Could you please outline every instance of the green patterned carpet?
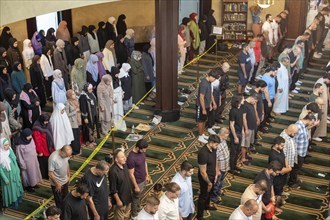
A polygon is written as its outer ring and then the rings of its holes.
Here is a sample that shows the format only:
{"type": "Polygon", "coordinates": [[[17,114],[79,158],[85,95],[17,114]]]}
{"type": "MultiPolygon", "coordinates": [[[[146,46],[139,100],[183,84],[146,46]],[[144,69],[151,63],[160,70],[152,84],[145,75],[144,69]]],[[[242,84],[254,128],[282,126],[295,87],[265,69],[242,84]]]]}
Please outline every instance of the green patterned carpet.
{"type": "MultiPolygon", "coordinates": [[[[170,180],[177,170],[182,161],[187,159],[193,163],[196,168],[193,176],[194,198],[197,202],[199,185],[197,176],[198,166],[196,158],[198,150],[202,146],[197,140],[197,130],[195,120],[195,92],[190,95],[188,100],[182,107],[180,120],[172,123],[162,123],[147,132],[140,132],[149,142],[149,147],[147,153],[147,159],[152,182],[147,187],[146,196],[150,193],[154,183],[164,183],[170,180]]],[[[322,74],[318,65],[322,65],[327,61],[325,59],[314,63],[303,81],[302,92],[295,96],[290,102],[290,110],[287,114],[279,116],[274,123],[270,133],[261,136],[262,147],[258,147],[259,154],[254,155],[252,165],[243,168],[239,176],[227,176],[224,191],[223,203],[217,211],[207,212],[206,218],[211,220],[228,219],[229,215],[239,204],[241,194],[259,172],[266,166],[272,140],[278,134],[289,124],[295,122],[301,109],[306,102],[304,98],[308,97],[307,93],[311,92],[313,84],[322,74]]],[[[277,217],[284,219],[325,219],[328,205],[328,194],[330,155],[330,145],[325,142],[321,142],[311,152],[312,158],[308,159],[310,163],[304,165],[300,178],[304,181],[299,189],[291,191],[283,210],[283,214],[277,217]],[[318,173],[326,174],[325,178],[319,177],[318,173]]],[[[52,195],[49,181],[43,181],[36,193],[25,193],[23,203],[18,210],[7,209],[1,219],[24,218],[52,195]]],[[[208,54],[200,60],[199,65],[193,64],[185,69],[184,73],[179,77],[179,88],[188,88],[194,90],[196,85],[197,72],[201,75],[205,73],[217,63],[215,55],[208,54]]],[[[138,110],[134,110],[126,119],[127,128],[140,123],[147,123],[152,121],[154,102],[145,101],[144,105],[140,105],[138,110]]],[[[223,53],[219,51],[217,60],[228,60],[232,67],[230,74],[230,84],[231,88],[228,92],[228,104],[232,96],[232,91],[236,91],[236,71],[237,67],[236,52],[223,53]]],[[[71,174],[75,172],[92,152],[92,148],[83,148],[81,156],[76,156],[70,160],[71,174]]],[[[83,171],[94,165],[106,155],[112,152],[112,142],[110,138],[83,171]]],[[[130,150],[134,143],[125,141],[127,133],[117,131],[115,135],[115,148],[124,147],[130,150]]],[[[225,121],[226,127],[229,121],[225,121]]],[[[82,173],[77,177],[82,177],[82,173]]]]}

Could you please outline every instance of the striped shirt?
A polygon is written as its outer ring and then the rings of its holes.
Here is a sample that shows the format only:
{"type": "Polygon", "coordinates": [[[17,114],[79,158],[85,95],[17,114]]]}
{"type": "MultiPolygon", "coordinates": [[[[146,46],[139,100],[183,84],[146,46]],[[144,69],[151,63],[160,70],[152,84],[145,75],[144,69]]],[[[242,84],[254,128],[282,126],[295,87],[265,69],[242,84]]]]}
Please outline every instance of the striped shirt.
{"type": "Polygon", "coordinates": [[[297,156],[297,146],[295,142],[294,138],[290,137],[285,131],[286,130],[283,130],[280,135],[282,137],[285,139],[285,144],[283,150],[284,153],[290,167],[294,167],[295,162],[296,164],[298,163],[297,156]]]}
{"type": "Polygon", "coordinates": [[[229,163],[230,155],[228,148],[227,143],[225,140],[221,140],[221,141],[218,145],[216,154],[217,156],[217,160],[219,161],[220,169],[221,171],[226,172],[230,169],[229,163]]]}
{"type": "Polygon", "coordinates": [[[309,143],[308,132],[307,128],[304,123],[300,120],[295,123],[296,124],[298,128],[298,132],[295,136],[294,139],[297,145],[297,154],[301,157],[305,157],[307,153],[309,143]]]}

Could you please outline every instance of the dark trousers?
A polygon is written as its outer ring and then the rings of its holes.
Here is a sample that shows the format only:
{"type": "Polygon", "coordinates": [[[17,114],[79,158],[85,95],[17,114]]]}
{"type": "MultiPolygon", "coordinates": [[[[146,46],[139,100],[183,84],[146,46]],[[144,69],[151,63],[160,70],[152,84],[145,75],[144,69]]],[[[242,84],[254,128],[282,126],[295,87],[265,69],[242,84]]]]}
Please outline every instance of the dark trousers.
{"type": "Polygon", "coordinates": [[[321,40],[320,38],[319,42],[316,47],[316,52],[321,53],[319,52],[323,52],[322,51],[323,44],[329,30],[330,29],[324,29],[323,34],[322,32],[321,40]]]}
{"type": "Polygon", "coordinates": [[[294,69],[294,73],[292,77],[292,81],[289,89],[290,91],[294,90],[296,86],[295,83],[299,80],[301,69],[299,72],[295,70],[294,69]]]}
{"type": "Polygon", "coordinates": [[[47,99],[48,98],[52,96],[51,87],[53,79],[53,76],[49,76],[51,77],[48,77],[48,80],[44,80],[44,81],[46,92],[47,99]]]}
{"type": "Polygon", "coordinates": [[[222,91],[221,100],[221,104],[219,105],[218,112],[219,116],[222,115],[223,112],[226,104],[226,91],[222,91]]]}
{"type": "Polygon", "coordinates": [[[250,83],[254,83],[255,81],[256,74],[259,66],[259,63],[256,63],[258,64],[254,66],[254,70],[251,77],[250,82],[250,83]]]}
{"type": "Polygon", "coordinates": [[[283,189],[287,182],[287,174],[281,175],[281,174],[279,175],[274,177],[273,183],[274,189],[275,196],[276,195],[281,195],[283,191],[283,189]]]}
{"type": "Polygon", "coordinates": [[[240,152],[240,148],[242,139],[242,134],[236,131],[236,134],[239,140],[239,143],[237,144],[234,143],[234,138],[232,134],[230,134],[231,147],[230,150],[230,168],[231,170],[235,170],[237,161],[238,160],[238,156],[240,152]]]}
{"type": "Polygon", "coordinates": [[[215,111],[213,110],[209,110],[207,113],[207,128],[212,128],[215,124],[215,111]]]}
{"type": "Polygon", "coordinates": [[[55,191],[56,187],[52,185],[51,184],[52,191],[54,195],[54,197],[55,203],[58,208],[62,209],[62,207],[63,201],[66,196],[68,193],[68,183],[67,183],[63,185],[62,184],[61,190],[62,191],[58,192],[55,191]]]}
{"type": "Polygon", "coordinates": [[[269,122],[269,117],[271,116],[272,108],[273,110],[274,99],[272,99],[270,100],[272,104],[272,106],[270,107],[268,107],[268,104],[266,99],[263,99],[264,113],[264,120],[261,122],[260,127],[262,127],[266,126],[266,122],[269,122]]]}
{"type": "MultiPolygon", "coordinates": [[[[107,208],[106,210],[97,210],[99,215],[100,215],[100,220],[107,220],[109,219],[109,215],[108,210],[107,208]],[[103,212],[101,213],[100,211],[101,211],[103,212]]],[[[88,211],[90,219],[94,219],[94,215],[92,211],[89,207],[88,205],[88,211]]]]}
{"type": "Polygon", "coordinates": [[[40,157],[38,156],[39,167],[41,172],[42,176],[43,179],[47,179],[49,178],[48,173],[48,160],[49,156],[42,156],[40,157]]]}
{"type": "Polygon", "coordinates": [[[72,128],[73,133],[74,137],[74,139],[71,143],[72,151],[73,151],[73,155],[76,155],[80,153],[80,147],[81,149],[80,140],[80,129],[79,127],[77,128],[72,128]]]}
{"type": "MultiPolygon", "coordinates": [[[[198,200],[198,201],[197,220],[202,220],[203,218],[203,211],[209,208],[210,200],[210,192],[207,191],[208,187],[208,184],[204,180],[200,174],[198,174],[198,177],[200,185],[200,194],[198,200]]],[[[209,180],[213,183],[215,179],[215,177],[209,176],[209,180]]],[[[212,192],[213,188],[213,186],[211,190],[212,192]]]]}
{"type": "Polygon", "coordinates": [[[145,82],[146,93],[147,92],[150,90],[151,90],[152,86],[152,82],[145,82]]]}
{"type": "Polygon", "coordinates": [[[289,187],[290,186],[297,183],[298,182],[298,178],[297,175],[299,170],[301,169],[304,162],[304,157],[302,157],[298,156],[298,164],[294,164],[294,168],[293,166],[291,173],[290,171],[290,177],[288,183],[289,187]]]}
{"type": "Polygon", "coordinates": [[[186,217],[181,219],[184,220],[192,220],[193,218],[193,214],[190,214],[186,217]]]}

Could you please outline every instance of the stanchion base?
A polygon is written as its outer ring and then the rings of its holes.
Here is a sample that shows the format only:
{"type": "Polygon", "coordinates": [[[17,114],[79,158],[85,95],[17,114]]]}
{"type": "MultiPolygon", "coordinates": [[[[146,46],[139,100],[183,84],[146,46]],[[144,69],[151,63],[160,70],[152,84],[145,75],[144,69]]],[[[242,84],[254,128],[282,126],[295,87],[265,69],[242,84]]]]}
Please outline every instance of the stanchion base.
{"type": "Polygon", "coordinates": [[[155,115],[159,115],[162,116],[162,120],[160,121],[165,122],[172,122],[176,121],[180,119],[180,112],[179,108],[178,110],[167,111],[163,111],[158,109],[155,110],[155,115]]]}

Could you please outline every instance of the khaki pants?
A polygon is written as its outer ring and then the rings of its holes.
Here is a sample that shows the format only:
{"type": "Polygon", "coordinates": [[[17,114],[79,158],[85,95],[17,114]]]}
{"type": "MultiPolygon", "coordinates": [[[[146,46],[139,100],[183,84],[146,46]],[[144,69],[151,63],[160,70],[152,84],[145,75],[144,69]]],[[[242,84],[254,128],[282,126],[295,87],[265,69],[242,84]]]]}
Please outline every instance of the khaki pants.
{"type": "Polygon", "coordinates": [[[139,188],[140,188],[140,192],[138,193],[133,192],[135,193],[133,193],[132,208],[132,215],[133,217],[137,216],[139,211],[140,211],[141,207],[140,208],[141,197],[143,196],[145,187],[146,185],[146,181],[143,182],[138,184],[139,188]]]}
{"type": "Polygon", "coordinates": [[[121,207],[123,208],[119,208],[118,206],[115,206],[114,211],[114,220],[130,220],[131,218],[131,203],[127,204],[128,205],[121,207]]]}
{"type": "Polygon", "coordinates": [[[106,134],[110,131],[111,127],[111,121],[100,121],[101,127],[101,132],[102,134],[106,134]]]}

